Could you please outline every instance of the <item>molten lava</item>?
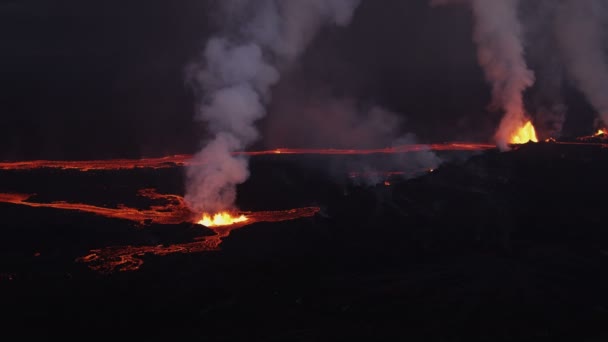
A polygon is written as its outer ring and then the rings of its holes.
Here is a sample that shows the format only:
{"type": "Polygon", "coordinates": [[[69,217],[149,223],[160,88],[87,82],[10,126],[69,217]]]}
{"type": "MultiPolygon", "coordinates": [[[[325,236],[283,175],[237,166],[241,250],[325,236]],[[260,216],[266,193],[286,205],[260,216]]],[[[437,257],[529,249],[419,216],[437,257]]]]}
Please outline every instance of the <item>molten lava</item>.
{"type": "Polygon", "coordinates": [[[606,128],[603,128],[599,129],[594,133],[588,136],[577,137],[576,139],[583,142],[588,143],[604,143],[607,139],[608,141],[608,129],[606,128]]]}
{"type": "MultiPolygon", "coordinates": [[[[193,165],[192,156],[182,154],[157,158],[129,159],[96,160],[80,161],[62,161],[44,160],[0,162],[0,170],[30,170],[44,168],[52,168],[66,170],[88,171],[95,170],[122,170],[142,168],[159,169],[193,165]]],[[[443,143],[430,145],[418,144],[406,145],[377,149],[297,149],[283,148],[271,150],[242,152],[234,152],[235,155],[257,156],[264,155],[297,154],[340,155],[360,155],[406,153],[424,151],[473,151],[491,149],[496,147],[490,144],[470,143],[443,143]]]]}
{"type": "Polygon", "coordinates": [[[160,200],[165,203],[152,206],[148,209],[138,209],[119,205],[115,208],[103,207],[80,203],[70,203],[63,201],[58,201],[47,203],[31,202],[27,201],[33,196],[28,194],[0,194],[0,202],[36,207],[81,211],[111,218],[126,219],[141,224],[149,223],[166,224],[177,224],[190,221],[193,216],[182,197],[177,195],[159,194],[153,189],[143,189],[138,192],[138,195],[149,199],[160,200]]]}
{"type": "MultiPolygon", "coordinates": [[[[147,254],[161,256],[178,253],[196,253],[213,251],[217,251],[223,239],[230,235],[231,231],[243,227],[245,224],[236,223],[231,225],[208,227],[214,231],[215,235],[195,238],[196,241],[177,244],[167,245],[143,246],[117,246],[91,250],[88,255],[76,259],[76,261],[87,263],[90,269],[106,274],[115,271],[134,271],[140,268],[144,264],[143,257],[147,254]]],[[[275,222],[299,219],[313,216],[321,210],[317,207],[306,207],[279,211],[272,211],[250,212],[243,213],[247,218],[247,224],[258,222],[275,222]]]]}
{"type": "Polygon", "coordinates": [[[196,223],[209,227],[224,226],[231,225],[248,221],[248,218],[243,215],[238,216],[234,216],[230,213],[226,212],[223,212],[212,215],[208,214],[203,214],[202,218],[196,223]]]}
{"type": "Polygon", "coordinates": [[[535,129],[531,121],[527,121],[524,125],[520,127],[517,131],[512,134],[510,140],[509,138],[509,143],[514,144],[524,144],[530,142],[530,141],[534,142],[538,142],[536,134],[535,129]]]}
{"type": "MultiPolygon", "coordinates": [[[[317,207],[304,207],[293,209],[277,211],[243,212],[234,215],[223,213],[204,217],[196,222],[212,230],[215,234],[211,236],[200,237],[191,242],[169,245],[141,246],[126,246],[110,247],[91,250],[88,255],[78,258],[77,261],[88,263],[91,269],[104,273],[108,273],[117,269],[121,271],[128,271],[137,270],[143,263],[142,257],[146,254],[150,254],[162,256],[175,253],[191,253],[218,250],[223,238],[228,237],[231,231],[256,222],[277,222],[291,220],[313,216],[321,210],[317,207]]],[[[0,193],[0,202],[27,206],[81,211],[112,218],[125,219],[141,224],[151,223],[162,224],[175,224],[187,222],[192,222],[193,214],[186,205],[183,197],[177,195],[161,194],[156,193],[154,189],[145,189],[140,191],[139,195],[150,199],[159,200],[166,203],[152,206],[148,209],[138,209],[121,205],[116,208],[109,208],[80,203],[69,203],[61,201],[48,203],[32,202],[27,201],[33,196],[26,194],[18,194],[0,193]]]]}
{"type": "Polygon", "coordinates": [[[157,158],[127,159],[96,160],[80,161],[64,161],[42,160],[7,162],[0,162],[0,170],[29,170],[43,168],[53,168],[65,170],[71,169],[80,171],[101,170],[117,170],[143,168],[151,168],[156,169],[187,165],[192,156],[188,155],[174,155],[157,158]]]}

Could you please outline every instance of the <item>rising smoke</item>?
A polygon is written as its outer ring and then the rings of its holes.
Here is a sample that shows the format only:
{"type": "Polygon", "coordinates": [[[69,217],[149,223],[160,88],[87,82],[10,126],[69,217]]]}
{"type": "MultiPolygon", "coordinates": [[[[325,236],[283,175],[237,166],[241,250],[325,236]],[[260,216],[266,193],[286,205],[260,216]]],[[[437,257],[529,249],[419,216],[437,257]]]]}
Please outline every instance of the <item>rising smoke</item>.
{"type": "Polygon", "coordinates": [[[324,25],[347,26],[360,0],[224,0],[219,3],[221,17],[225,18],[226,26],[222,32],[208,41],[199,61],[192,64],[187,70],[187,76],[200,98],[196,118],[206,124],[213,137],[193,158],[197,165],[188,168],[186,199],[191,208],[197,212],[215,212],[232,208],[236,198],[236,185],[244,182],[249,177],[248,160],[242,156],[234,156],[232,152],[243,149],[256,140],[259,135],[255,122],[266,114],[266,105],[270,99],[271,87],[278,82],[281,72],[294,62],[324,25]]]}
{"type": "Polygon", "coordinates": [[[601,0],[564,0],[555,4],[558,8],[554,24],[558,39],[561,53],[565,61],[568,75],[595,109],[604,124],[608,124],[608,97],[606,93],[608,89],[608,66],[606,52],[608,9],[608,2],[601,0]]]}
{"type": "Polygon", "coordinates": [[[561,136],[568,108],[563,95],[564,91],[564,65],[562,56],[558,53],[559,47],[557,36],[554,31],[554,23],[556,12],[556,0],[540,0],[523,2],[520,11],[525,32],[526,50],[526,55],[530,67],[535,71],[536,83],[529,93],[527,104],[530,112],[534,114],[534,125],[541,138],[551,137],[556,138],[561,136]]]}
{"type": "Polygon", "coordinates": [[[437,5],[456,2],[470,4],[474,17],[474,28],[473,39],[477,46],[478,60],[484,71],[487,80],[492,86],[492,102],[490,108],[503,110],[504,114],[495,136],[498,147],[507,151],[509,141],[512,134],[526,122],[526,117],[523,99],[523,92],[534,83],[534,74],[527,66],[524,57],[524,50],[522,42],[522,28],[518,16],[518,0],[472,0],[466,1],[432,0],[430,4],[437,5]]]}
{"type": "Polygon", "coordinates": [[[533,102],[536,122],[548,136],[559,136],[565,121],[567,106],[562,96],[563,80],[567,77],[584,95],[594,108],[604,125],[608,124],[608,97],[604,96],[608,88],[608,61],[607,57],[608,25],[608,2],[601,0],[543,0],[523,2],[525,24],[519,23],[518,14],[519,0],[432,0],[431,4],[466,3],[471,6],[475,19],[474,39],[478,46],[479,61],[493,87],[493,105],[506,112],[495,137],[500,147],[505,149],[509,134],[526,118],[522,93],[534,83],[534,76],[526,65],[522,40],[523,28],[530,43],[528,49],[538,77],[538,83],[533,102]]]}
{"type": "MultiPolygon", "coordinates": [[[[337,96],[330,93],[311,90],[305,91],[296,86],[298,90],[288,93],[277,91],[278,96],[273,102],[272,111],[267,122],[265,141],[269,148],[291,147],[324,149],[328,148],[343,149],[375,149],[417,144],[417,138],[412,134],[403,134],[406,121],[404,116],[377,105],[366,103],[348,96],[337,96]]],[[[432,150],[423,148],[419,151],[401,154],[390,154],[377,157],[367,155],[363,157],[333,158],[328,166],[326,171],[339,182],[344,181],[344,175],[359,174],[352,179],[359,185],[373,186],[383,182],[385,178],[382,171],[402,171],[404,179],[418,175],[420,170],[436,169],[442,161],[432,150]]],[[[302,160],[303,166],[317,169],[318,165],[302,160]]]]}

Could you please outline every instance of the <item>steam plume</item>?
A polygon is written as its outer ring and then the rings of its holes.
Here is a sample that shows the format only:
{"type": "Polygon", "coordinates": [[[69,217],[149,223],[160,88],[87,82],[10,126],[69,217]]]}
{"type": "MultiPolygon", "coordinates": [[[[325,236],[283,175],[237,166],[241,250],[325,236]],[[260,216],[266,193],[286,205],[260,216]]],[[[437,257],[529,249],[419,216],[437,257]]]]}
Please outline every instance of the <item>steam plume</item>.
{"type": "MultiPolygon", "coordinates": [[[[478,60],[485,73],[486,79],[492,86],[492,101],[491,108],[500,109],[505,112],[495,136],[496,142],[501,150],[506,150],[511,136],[526,120],[523,99],[523,91],[534,83],[534,73],[527,67],[524,57],[524,51],[522,43],[522,30],[517,13],[519,0],[469,0],[475,20],[475,25],[473,39],[478,49],[478,60]]],[[[432,0],[432,4],[443,4],[451,2],[463,2],[465,1],[432,0]]]]}
{"type": "Polygon", "coordinates": [[[558,37],[555,33],[555,19],[557,3],[555,0],[526,1],[521,10],[525,30],[526,40],[534,43],[527,46],[527,52],[526,56],[529,63],[536,75],[536,84],[530,93],[531,97],[530,105],[535,115],[535,121],[534,125],[541,137],[559,137],[566,119],[567,107],[563,96],[564,74],[565,70],[562,55],[555,52],[559,50],[558,37]]]}
{"type": "Polygon", "coordinates": [[[606,39],[606,21],[608,6],[605,1],[589,0],[566,0],[558,4],[555,26],[562,54],[564,57],[568,73],[575,83],[598,113],[604,124],[608,124],[608,97],[606,93],[608,89],[608,65],[605,52],[606,47],[603,43],[606,39]]]}
{"type": "Polygon", "coordinates": [[[201,165],[190,167],[187,171],[187,189],[185,197],[192,210],[214,212],[231,208],[236,198],[236,185],[244,182],[249,175],[247,158],[239,156],[232,156],[232,152],[243,149],[256,140],[259,134],[254,123],[266,114],[265,107],[270,98],[271,87],[278,82],[281,70],[293,63],[315,36],[321,27],[327,24],[344,25],[348,24],[360,0],[222,0],[220,4],[220,13],[224,16],[229,26],[223,34],[213,37],[208,41],[199,61],[188,68],[187,75],[201,99],[197,109],[196,119],[205,123],[213,137],[194,158],[201,165]]]}

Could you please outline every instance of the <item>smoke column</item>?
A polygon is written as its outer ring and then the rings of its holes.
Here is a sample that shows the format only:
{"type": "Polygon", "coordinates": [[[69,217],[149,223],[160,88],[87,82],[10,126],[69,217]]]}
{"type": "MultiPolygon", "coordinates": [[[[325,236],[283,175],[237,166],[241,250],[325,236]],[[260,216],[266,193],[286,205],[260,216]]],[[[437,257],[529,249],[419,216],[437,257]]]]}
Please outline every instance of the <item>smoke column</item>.
{"type": "Polygon", "coordinates": [[[535,72],[536,78],[536,83],[530,94],[530,105],[535,115],[534,125],[540,138],[552,137],[557,138],[561,136],[563,126],[566,120],[567,106],[563,96],[564,76],[564,62],[562,56],[555,51],[560,51],[557,36],[554,29],[557,3],[555,0],[539,0],[523,2],[520,11],[525,32],[525,41],[534,43],[527,46],[526,53],[528,64],[535,72]]]}
{"type": "MultiPolygon", "coordinates": [[[[492,101],[491,108],[504,110],[504,115],[495,136],[498,147],[503,150],[507,150],[509,141],[513,133],[526,122],[526,118],[523,101],[523,91],[534,83],[534,73],[528,69],[524,57],[524,51],[522,43],[522,31],[517,12],[519,0],[469,0],[475,20],[473,39],[478,49],[478,60],[484,71],[486,79],[492,86],[492,101]]],[[[437,5],[453,2],[461,3],[465,1],[432,0],[430,4],[437,5]]]]}
{"type": "Polygon", "coordinates": [[[604,43],[606,39],[606,21],[608,6],[605,1],[585,0],[566,0],[559,4],[556,17],[555,26],[561,52],[564,57],[567,71],[576,85],[584,94],[588,100],[598,113],[604,124],[608,124],[608,97],[606,93],[608,89],[608,65],[605,52],[606,47],[604,43]]]}
{"type": "Polygon", "coordinates": [[[247,158],[240,156],[232,156],[231,152],[244,149],[259,137],[255,122],[266,114],[266,105],[270,98],[271,87],[278,82],[281,71],[293,63],[315,36],[323,25],[331,24],[343,26],[348,24],[360,0],[223,0],[219,2],[221,16],[229,26],[223,33],[209,39],[199,61],[187,68],[187,77],[200,98],[195,119],[204,122],[213,137],[193,158],[202,165],[187,168],[187,186],[185,198],[191,208],[197,212],[215,212],[232,208],[236,197],[236,185],[244,182],[249,175],[247,158]]]}

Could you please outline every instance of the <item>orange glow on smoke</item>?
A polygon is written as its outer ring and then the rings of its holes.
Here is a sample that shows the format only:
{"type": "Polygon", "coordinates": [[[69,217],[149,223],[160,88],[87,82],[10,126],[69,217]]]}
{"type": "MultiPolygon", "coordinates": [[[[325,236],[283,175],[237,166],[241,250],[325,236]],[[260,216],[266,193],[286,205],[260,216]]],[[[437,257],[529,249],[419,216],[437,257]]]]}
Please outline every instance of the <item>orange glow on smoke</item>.
{"type": "Polygon", "coordinates": [[[238,216],[234,216],[230,213],[226,212],[220,212],[222,213],[217,213],[213,215],[207,214],[203,214],[202,218],[196,223],[203,225],[207,227],[211,227],[232,225],[234,224],[246,222],[249,219],[243,215],[238,216]]]}
{"type": "Polygon", "coordinates": [[[531,121],[527,121],[524,125],[520,127],[517,131],[512,134],[509,140],[509,143],[514,144],[523,144],[527,143],[531,141],[534,142],[538,142],[534,126],[533,126],[531,121]]]}

